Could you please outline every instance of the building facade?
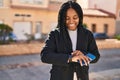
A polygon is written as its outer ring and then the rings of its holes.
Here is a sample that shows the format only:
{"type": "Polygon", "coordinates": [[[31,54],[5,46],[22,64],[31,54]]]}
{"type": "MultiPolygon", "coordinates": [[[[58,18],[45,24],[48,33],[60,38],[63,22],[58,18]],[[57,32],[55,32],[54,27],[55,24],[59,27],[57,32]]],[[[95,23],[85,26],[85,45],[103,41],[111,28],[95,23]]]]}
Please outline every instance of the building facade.
{"type": "Polygon", "coordinates": [[[117,4],[116,8],[117,6],[116,11],[116,17],[117,15],[116,24],[116,34],[120,34],[120,0],[117,0],[117,4]]]}
{"type": "MultiPolygon", "coordinates": [[[[0,0],[0,23],[8,24],[9,25],[13,28],[13,32],[15,33],[18,38],[18,40],[25,40],[27,39],[26,34],[30,34],[34,35],[36,39],[41,38],[41,34],[48,34],[55,26],[56,28],[57,23],[57,19],[58,13],[60,7],[63,2],[68,1],[66,0],[0,0]]],[[[103,11],[95,10],[91,10],[91,12],[89,8],[89,10],[84,10],[84,23],[87,24],[89,30],[91,30],[93,32],[105,32],[109,35],[111,36],[114,35],[115,31],[115,25],[114,27],[115,21],[115,20],[114,16],[111,16],[110,14],[103,11]],[[93,12],[97,14],[90,13],[93,12]],[[103,27],[106,26],[108,27],[103,27]]]]}
{"type": "Polygon", "coordinates": [[[115,34],[120,34],[120,0],[93,0],[95,1],[91,0],[87,0],[89,1],[89,8],[92,8],[103,9],[114,14],[115,14],[116,18],[115,27],[115,34]]]}
{"type": "Polygon", "coordinates": [[[88,4],[89,8],[93,8],[102,9],[112,13],[116,14],[116,10],[117,0],[93,0],[95,1],[91,0],[88,0],[89,4],[89,6],[88,4]]]}
{"type": "Polygon", "coordinates": [[[61,3],[62,2],[54,3],[54,0],[48,1],[50,0],[0,0],[1,1],[0,4],[0,23],[2,23],[10,25],[13,29],[14,32],[17,36],[19,40],[27,39],[28,38],[24,35],[27,34],[35,34],[39,37],[38,38],[42,35],[40,34],[45,34],[49,32],[51,30],[51,26],[54,25],[57,20],[57,16],[56,18],[58,12],[58,8],[52,7],[51,4],[56,5],[54,6],[59,6],[61,3]]]}
{"type": "Polygon", "coordinates": [[[99,9],[83,9],[84,17],[83,22],[87,25],[89,30],[90,30],[94,33],[105,33],[111,37],[114,36],[115,32],[115,15],[113,14],[111,14],[103,10],[99,9]]]}

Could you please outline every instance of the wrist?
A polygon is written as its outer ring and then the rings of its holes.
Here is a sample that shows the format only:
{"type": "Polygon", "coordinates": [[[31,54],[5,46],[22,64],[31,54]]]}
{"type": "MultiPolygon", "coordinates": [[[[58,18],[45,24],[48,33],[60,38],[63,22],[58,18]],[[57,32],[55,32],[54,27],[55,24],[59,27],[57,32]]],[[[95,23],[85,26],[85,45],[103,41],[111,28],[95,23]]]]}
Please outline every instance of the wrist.
{"type": "Polygon", "coordinates": [[[68,62],[72,62],[72,55],[69,55],[68,62]]]}

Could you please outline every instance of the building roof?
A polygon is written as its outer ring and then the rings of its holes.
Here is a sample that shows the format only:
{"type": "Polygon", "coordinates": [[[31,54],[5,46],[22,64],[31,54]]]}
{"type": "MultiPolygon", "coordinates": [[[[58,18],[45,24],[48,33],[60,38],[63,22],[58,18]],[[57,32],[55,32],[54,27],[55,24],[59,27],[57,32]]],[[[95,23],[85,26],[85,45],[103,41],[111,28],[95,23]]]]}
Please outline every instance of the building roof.
{"type": "Polygon", "coordinates": [[[111,17],[116,18],[115,14],[109,12],[101,9],[83,9],[83,12],[84,16],[94,16],[101,17],[99,16],[104,17],[111,17]]]}

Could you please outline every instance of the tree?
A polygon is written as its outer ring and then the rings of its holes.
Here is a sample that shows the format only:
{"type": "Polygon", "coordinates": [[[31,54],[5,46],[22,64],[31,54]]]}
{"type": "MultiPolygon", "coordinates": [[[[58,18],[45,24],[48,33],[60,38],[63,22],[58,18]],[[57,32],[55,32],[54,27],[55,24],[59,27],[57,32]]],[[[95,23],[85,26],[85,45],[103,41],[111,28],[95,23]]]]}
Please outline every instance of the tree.
{"type": "Polygon", "coordinates": [[[5,44],[9,42],[9,35],[13,30],[9,25],[5,24],[0,24],[0,44],[5,44]]]}

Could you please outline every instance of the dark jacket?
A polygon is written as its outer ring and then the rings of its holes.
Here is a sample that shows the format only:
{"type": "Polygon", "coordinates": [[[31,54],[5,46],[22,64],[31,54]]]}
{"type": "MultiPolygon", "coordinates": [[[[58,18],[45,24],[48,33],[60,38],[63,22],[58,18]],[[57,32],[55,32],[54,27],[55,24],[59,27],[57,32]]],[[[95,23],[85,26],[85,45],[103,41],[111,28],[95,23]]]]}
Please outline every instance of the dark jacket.
{"type": "MultiPolygon", "coordinates": [[[[81,80],[89,80],[88,78],[88,74],[89,66],[80,66],[80,64],[78,63],[68,63],[68,59],[70,54],[71,54],[72,50],[72,44],[69,36],[67,32],[68,37],[67,35],[66,40],[65,42],[63,39],[63,37],[62,37],[60,32],[59,29],[55,29],[57,30],[51,31],[51,33],[49,35],[48,39],[46,41],[45,46],[41,52],[41,58],[42,62],[43,62],[47,63],[52,64],[52,68],[50,72],[51,74],[51,79],[49,80],[73,80],[73,75],[74,71],[76,71],[79,78],[80,76],[81,80]]],[[[80,50],[81,51],[85,54],[87,54],[89,52],[96,56],[96,57],[97,58],[90,63],[94,63],[97,62],[100,56],[98,50],[98,48],[97,48],[95,40],[92,33],[88,30],[82,27],[80,27],[79,29],[78,27],[77,36],[77,45],[76,50],[80,50]]]]}

